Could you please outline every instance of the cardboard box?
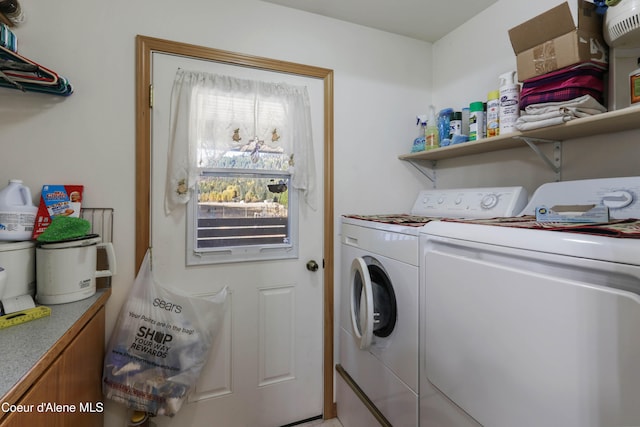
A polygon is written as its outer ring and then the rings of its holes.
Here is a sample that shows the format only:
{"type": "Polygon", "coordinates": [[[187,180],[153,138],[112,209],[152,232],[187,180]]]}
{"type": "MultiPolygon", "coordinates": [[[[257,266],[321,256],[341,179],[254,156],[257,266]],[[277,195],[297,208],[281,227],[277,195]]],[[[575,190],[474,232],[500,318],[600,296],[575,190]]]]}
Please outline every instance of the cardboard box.
{"type": "Polygon", "coordinates": [[[603,205],[557,205],[550,208],[542,206],[536,208],[536,221],[543,222],[587,223],[605,223],[609,222],[609,208],[603,205]]]}
{"type": "Polygon", "coordinates": [[[513,49],[516,55],[518,79],[522,81],[582,62],[591,62],[606,67],[608,63],[608,48],[602,36],[602,16],[595,13],[595,5],[584,0],[578,0],[578,24],[576,25],[567,2],[561,4],[536,17],[509,30],[509,35],[513,49]]]}
{"type": "Polygon", "coordinates": [[[35,239],[42,234],[56,216],[62,216],[79,217],[80,213],[83,194],[83,185],[43,185],[32,238],[35,239]]]}

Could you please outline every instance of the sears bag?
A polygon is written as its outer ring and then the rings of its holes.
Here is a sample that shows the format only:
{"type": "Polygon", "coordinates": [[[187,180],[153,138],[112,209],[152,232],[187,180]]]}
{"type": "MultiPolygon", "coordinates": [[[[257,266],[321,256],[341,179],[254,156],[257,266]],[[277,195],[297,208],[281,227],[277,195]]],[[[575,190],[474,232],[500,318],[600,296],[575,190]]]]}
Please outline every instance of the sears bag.
{"type": "Polygon", "coordinates": [[[148,250],[127,299],[121,310],[106,351],[102,381],[103,394],[108,398],[121,403],[132,409],[156,415],[174,416],[194,386],[207,359],[211,345],[223,319],[228,291],[226,287],[212,297],[202,298],[178,294],[155,283],[150,266],[150,253],[148,250]]]}

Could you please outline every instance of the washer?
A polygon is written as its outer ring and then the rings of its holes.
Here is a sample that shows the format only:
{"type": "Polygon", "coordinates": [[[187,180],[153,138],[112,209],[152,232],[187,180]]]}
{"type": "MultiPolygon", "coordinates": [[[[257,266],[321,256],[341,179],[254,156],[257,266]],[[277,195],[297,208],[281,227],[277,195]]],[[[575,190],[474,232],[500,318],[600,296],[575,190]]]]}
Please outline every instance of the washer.
{"type": "Polygon", "coordinates": [[[340,323],[339,333],[340,363],[336,368],[339,373],[337,392],[338,415],[345,427],[370,426],[373,419],[382,425],[417,427],[419,421],[419,233],[424,224],[444,216],[453,217],[482,218],[511,215],[520,211],[526,202],[526,191],[521,187],[427,190],[420,193],[410,214],[369,216],[352,215],[342,217],[341,228],[340,323]],[[352,398],[354,391],[359,399],[352,398]]]}
{"type": "MultiPolygon", "coordinates": [[[[421,314],[421,392],[420,425],[439,426],[537,427],[542,426],[589,427],[640,425],[640,250],[640,241],[635,238],[613,238],[597,234],[605,227],[593,227],[592,234],[531,229],[493,225],[443,221],[426,224],[421,233],[421,314]],[[435,392],[431,396],[422,392],[429,388],[435,392]]],[[[609,207],[611,218],[640,218],[640,177],[547,183],[537,190],[522,214],[533,215],[537,206],[601,204],[609,207]]],[[[639,235],[638,222],[622,227],[639,235]]]]}

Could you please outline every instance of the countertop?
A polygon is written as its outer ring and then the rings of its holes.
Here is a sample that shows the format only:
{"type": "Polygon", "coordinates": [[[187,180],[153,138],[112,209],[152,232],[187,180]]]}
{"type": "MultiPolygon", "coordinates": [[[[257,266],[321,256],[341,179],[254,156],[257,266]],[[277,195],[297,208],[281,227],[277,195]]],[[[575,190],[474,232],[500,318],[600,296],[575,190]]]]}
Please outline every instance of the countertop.
{"type": "Polygon", "coordinates": [[[96,290],[96,294],[83,300],[65,304],[47,305],[51,310],[51,315],[0,330],[0,396],[0,400],[15,403],[30,386],[49,366],[100,308],[105,304],[110,294],[110,288],[96,290]]]}

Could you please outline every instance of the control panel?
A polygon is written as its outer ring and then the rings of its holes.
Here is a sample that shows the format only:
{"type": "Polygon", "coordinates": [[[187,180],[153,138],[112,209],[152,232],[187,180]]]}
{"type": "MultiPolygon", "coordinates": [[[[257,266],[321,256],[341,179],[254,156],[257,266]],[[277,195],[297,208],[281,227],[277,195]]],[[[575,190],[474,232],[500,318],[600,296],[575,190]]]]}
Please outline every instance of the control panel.
{"type": "Polygon", "coordinates": [[[547,183],[541,186],[535,191],[529,203],[522,213],[534,216],[536,207],[542,206],[552,207],[556,205],[603,205],[609,208],[609,217],[617,219],[640,218],[640,177],[623,177],[619,178],[606,178],[547,183]]]}
{"type": "Polygon", "coordinates": [[[437,190],[424,190],[420,192],[410,214],[433,217],[470,218],[468,219],[518,216],[527,203],[527,193],[524,187],[499,187],[494,188],[447,189],[437,190]]]}

